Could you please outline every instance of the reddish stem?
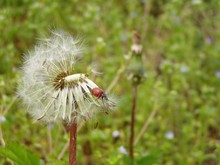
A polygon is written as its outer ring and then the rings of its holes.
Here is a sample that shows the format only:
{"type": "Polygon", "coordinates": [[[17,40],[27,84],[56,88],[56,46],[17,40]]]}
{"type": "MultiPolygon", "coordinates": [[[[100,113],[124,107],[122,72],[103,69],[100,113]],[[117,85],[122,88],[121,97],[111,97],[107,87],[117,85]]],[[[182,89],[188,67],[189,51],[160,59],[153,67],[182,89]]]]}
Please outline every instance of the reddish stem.
{"type": "Polygon", "coordinates": [[[132,101],[132,105],[131,116],[130,131],[130,157],[132,160],[133,163],[133,153],[134,137],[134,133],[135,117],[136,104],[137,94],[137,86],[135,86],[134,88],[133,86],[132,97],[133,95],[132,101]]]}
{"type": "Polygon", "coordinates": [[[76,165],[76,149],[77,133],[77,124],[78,123],[74,122],[72,124],[71,122],[70,129],[70,141],[69,145],[70,143],[69,148],[69,165],[76,165]]]}

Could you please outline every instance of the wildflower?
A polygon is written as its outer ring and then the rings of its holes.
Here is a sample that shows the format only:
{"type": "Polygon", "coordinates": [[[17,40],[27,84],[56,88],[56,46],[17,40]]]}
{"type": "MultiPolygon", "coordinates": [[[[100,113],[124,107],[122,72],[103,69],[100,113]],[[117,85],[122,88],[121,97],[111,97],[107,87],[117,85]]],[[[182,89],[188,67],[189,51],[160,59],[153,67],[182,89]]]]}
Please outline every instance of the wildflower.
{"type": "Polygon", "coordinates": [[[126,34],[122,34],[121,37],[121,39],[123,42],[127,41],[127,35],[126,34]]]}
{"type": "Polygon", "coordinates": [[[167,131],[165,134],[165,136],[166,138],[171,140],[172,139],[174,138],[174,133],[171,131],[167,131]]]}
{"type": "Polygon", "coordinates": [[[218,78],[220,78],[220,71],[216,71],[215,76],[218,78]]]}
{"type": "Polygon", "coordinates": [[[181,72],[184,73],[188,72],[188,67],[186,66],[182,66],[180,69],[181,72]]]}
{"type": "Polygon", "coordinates": [[[202,2],[202,0],[192,0],[192,4],[201,4],[202,2]]]}
{"type": "Polygon", "coordinates": [[[135,18],[139,15],[134,11],[132,11],[130,14],[132,18],[135,18]]]}
{"type": "Polygon", "coordinates": [[[141,3],[147,3],[148,0],[140,0],[141,3]]]}
{"type": "Polygon", "coordinates": [[[205,38],[206,45],[207,44],[211,44],[215,41],[210,37],[209,37],[205,38]]]}
{"type": "Polygon", "coordinates": [[[92,81],[91,81],[86,73],[77,73],[75,65],[77,65],[81,56],[82,49],[80,41],[63,32],[53,32],[52,37],[44,40],[36,46],[34,50],[26,55],[23,68],[23,77],[19,87],[19,94],[28,108],[28,111],[35,119],[47,122],[53,122],[59,119],[65,120],[68,123],[82,119],[86,120],[92,116],[96,112],[98,107],[106,112],[107,111],[112,109],[115,105],[106,95],[103,90],[102,97],[97,98],[91,91],[95,88],[100,88],[92,81]]]}
{"type": "Polygon", "coordinates": [[[6,118],[2,115],[0,113],[0,122],[2,123],[6,122],[6,118]]]}
{"type": "Polygon", "coordinates": [[[127,155],[128,154],[126,148],[124,146],[120,146],[119,150],[120,152],[121,153],[125,155],[127,155]]]}
{"type": "Polygon", "coordinates": [[[98,37],[97,40],[97,42],[103,42],[103,38],[102,37],[98,37]]]}
{"type": "Polygon", "coordinates": [[[120,132],[117,130],[113,132],[112,135],[113,138],[118,138],[120,136],[120,132]]]}
{"type": "Polygon", "coordinates": [[[128,54],[124,54],[123,56],[125,60],[129,60],[131,57],[132,56],[128,54]]]}

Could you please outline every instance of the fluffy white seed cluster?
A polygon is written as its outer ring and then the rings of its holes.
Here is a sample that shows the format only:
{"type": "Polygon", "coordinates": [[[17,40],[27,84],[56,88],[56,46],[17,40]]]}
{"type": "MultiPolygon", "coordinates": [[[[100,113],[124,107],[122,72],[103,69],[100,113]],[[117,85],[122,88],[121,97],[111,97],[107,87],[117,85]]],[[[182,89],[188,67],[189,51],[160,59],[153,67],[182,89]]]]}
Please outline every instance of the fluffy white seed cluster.
{"type": "Polygon", "coordinates": [[[44,40],[35,47],[33,51],[29,52],[26,56],[23,68],[23,76],[19,86],[19,94],[28,108],[28,111],[35,119],[47,122],[53,122],[57,120],[62,119],[68,122],[77,121],[81,119],[87,120],[89,118],[99,109],[103,109],[106,111],[111,110],[114,106],[114,104],[105,94],[104,97],[95,97],[91,90],[98,87],[94,82],[90,80],[86,74],[82,73],[77,73],[74,67],[78,64],[78,60],[82,51],[80,42],[68,34],[63,32],[53,32],[52,37],[44,40]]]}

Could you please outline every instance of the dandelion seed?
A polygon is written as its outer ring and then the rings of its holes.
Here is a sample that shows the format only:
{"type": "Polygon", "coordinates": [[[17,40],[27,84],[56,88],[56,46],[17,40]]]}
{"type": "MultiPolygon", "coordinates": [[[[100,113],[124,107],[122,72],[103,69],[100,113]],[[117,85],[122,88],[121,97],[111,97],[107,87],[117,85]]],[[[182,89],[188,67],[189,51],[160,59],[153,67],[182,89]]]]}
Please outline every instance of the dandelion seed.
{"type": "Polygon", "coordinates": [[[92,81],[91,81],[86,73],[77,73],[75,66],[78,65],[82,50],[82,45],[80,41],[63,32],[53,32],[52,37],[44,40],[36,46],[34,50],[28,53],[25,58],[23,69],[23,77],[19,87],[19,94],[28,108],[28,112],[37,120],[43,121],[48,123],[56,121],[60,119],[64,120],[68,123],[80,120],[86,120],[92,116],[99,109],[104,110],[104,112],[108,111],[114,108],[115,104],[106,94],[101,97],[97,97],[92,94],[92,90],[95,88],[102,90],[92,81]]]}

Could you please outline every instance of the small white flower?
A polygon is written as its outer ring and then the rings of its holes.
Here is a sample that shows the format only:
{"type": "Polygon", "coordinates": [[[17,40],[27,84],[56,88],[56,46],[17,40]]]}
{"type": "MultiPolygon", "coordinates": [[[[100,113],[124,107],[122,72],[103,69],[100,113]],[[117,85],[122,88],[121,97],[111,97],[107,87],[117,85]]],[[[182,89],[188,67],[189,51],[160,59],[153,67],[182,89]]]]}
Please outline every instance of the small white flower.
{"type": "Polygon", "coordinates": [[[132,18],[135,18],[139,15],[134,11],[132,11],[130,14],[132,18]]]}
{"type": "Polygon", "coordinates": [[[220,71],[217,71],[215,74],[216,77],[219,78],[220,78],[220,71]]]}
{"type": "Polygon", "coordinates": [[[201,4],[202,2],[202,0],[192,0],[192,3],[195,4],[201,4]]]}
{"type": "Polygon", "coordinates": [[[213,43],[213,39],[211,37],[207,37],[205,40],[206,44],[212,44],[213,43]]]}
{"type": "Polygon", "coordinates": [[[127,35],[126,34],[122,34],[121,37],[121,39],[124,43],[127,39],[127,35]]]}
{"type": "Polygon", "coordinates": [[[172,139],[174,138],[174,133],[171,131],[167,131],[165,134],[165,136],[166,138],[171,140],[172,139]]]}
{"type": "Polygon", "coordinates": [[[117,130],[113,132],[112,135],[113,138],[116,138],[120,136],[120,132],[117,130]]]}
{"type": "Polygon", "coordinates": [[[184,73],[188,72],[188,70],[189,70],[187,66],[182,66],[180,69],[181,72],[184,73]]]}
{"type": "Polygon", "coordinates": [[[123,153],[121,154],[127,155],[128,153],[125,147],[123,146],[122,145],[119,149],[120,153],[123,153]]]}
{"type": "Polygon", "coordinates": [[[140,2],[145,3],[149,2],[147,1],[149,0],[140,0],[140,2]]]}
{"type": "Polygon", "coordinates": [[[123,57],[127,60],[129,60],[131,57],[131,55],[129,54],[124,54],[123,57]]]}
{"type": "Polygon", "coordinates": [[[23,76],[19,88],[19,94],[28,108],[28,111],[35,119],[47,122],[53,122],[60,118],[68,122],[70,122],[82,119],[86,120],[92,116],[94,112],[97,112],[97,107],[106,111],[113,108],[114,104],[98,86],[92,81],[88,77],[85,73],[77,73],[75,67],[77,64],[82,50],[80,41],[63,32],[53,32],[52,37],[44,40],[35,47],[34,51],[28,53],[25,58],[23,69],[23,76]],[[95,89],[96,94],[92,89],[95,89]]]}
{"type": "Polygon", "coordinates": [[[0,122],[2,123],[6,122],[6,118],[2,115],[0,115],[0,122]]]}
{"type": "Polygon", "coordinates": [[[103,38],[102,37],[98,37],[97,40],[97,42],[103,42],[103,38]]]}

